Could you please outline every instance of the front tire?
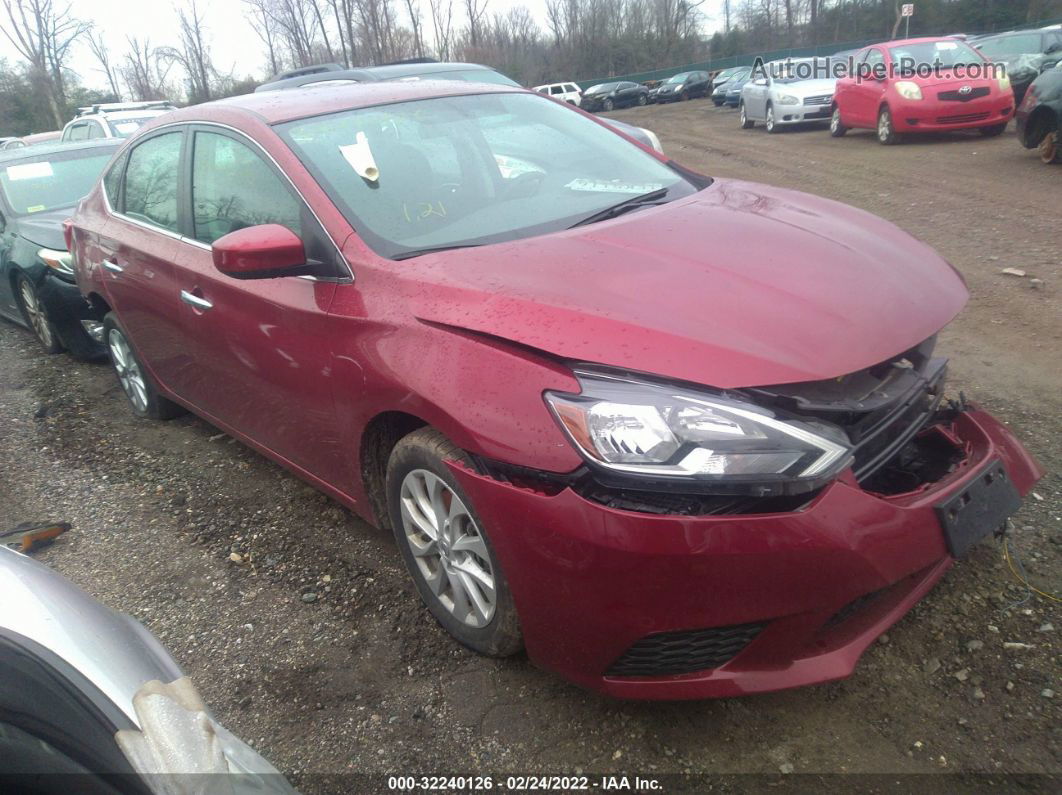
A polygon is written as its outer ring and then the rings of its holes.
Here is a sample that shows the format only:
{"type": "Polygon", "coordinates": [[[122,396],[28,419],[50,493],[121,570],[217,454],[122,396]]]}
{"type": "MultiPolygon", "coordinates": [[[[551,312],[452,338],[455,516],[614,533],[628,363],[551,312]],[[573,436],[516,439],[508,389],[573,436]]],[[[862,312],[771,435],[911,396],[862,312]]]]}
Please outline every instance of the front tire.
{"type": "Polygon", "coordinates": [[[154,382],[134,352],[126,334],[119,324],[114,313],[110,311],[103,319],[104,339],[110,360],[123,391],[129,401],[133,411],[138,417],[159,420],[168,420],[186,413],[184,408],[162,396],[154,382]]]}
{"type": "Polygon", "coordinates": [[[647,96],[643,94],[639,94],[637,101],[638,106],[645,106],[647,103],[647,96]]]}
{"type": "Polygon", "coordinates": [[[1006,130],[1007,124],[1005,123],[993,125],[979,128],[979,132],[982,137],[996,137],[1002,134],[1006,130]]]}
{"type": "Polygon", "coordinates": [[[894,145],[900,142],[900,138],[899,134],[895,132],[891,112],[888,107],[883,107],[879,112],[877,127],[877,138],[882,145],[894,145]]]}
{"type": "Polygon", "coordinates": [[[463,645],[483,655],[498,657],[509,656],[523,647],[514,601],[489,539],[469,499],[445,462],[453,459],[470,466],[468,456],[434,428],[422,428],[401,439],[390,454],[385,485],[389,514],[399,549],[420,596],[437,622],[463,645]]]}
{"type": "Polygon", "coordinates": [[[830,135],[836,138],[843,137],[849,129],[842,124],[839,108],[834,107],[830,122],[830,135]]]}
{"type": "Polygon", "coordinates": [[[42,302],[36,289],[27,277],[19,274],[17,281],[19,303],[27,324],[47,354],[58,354],[64,349],[54,325],[48,315],[47,310],[42,302]]]}
{"type": "Polygon", "coordinates": [[[779,130],[775,120],[774,109],[772,104],[768,103],[766,107],[765,129],[770,134],[776,134],[779,130]]]}
{"type": "Polygon", "coordinates": [[[602,106],[604,111],[611,111],[614,109],[615,105],[611,98],[606,98],[603,102],[602,106]]]}
{"type": "Polygon", "coordinates": [[[741,102],[739,108],[739,114],[740,124],[742,129],[754,129],[755,123],[752,119],[748,117],[744,102],[741,102]]]}

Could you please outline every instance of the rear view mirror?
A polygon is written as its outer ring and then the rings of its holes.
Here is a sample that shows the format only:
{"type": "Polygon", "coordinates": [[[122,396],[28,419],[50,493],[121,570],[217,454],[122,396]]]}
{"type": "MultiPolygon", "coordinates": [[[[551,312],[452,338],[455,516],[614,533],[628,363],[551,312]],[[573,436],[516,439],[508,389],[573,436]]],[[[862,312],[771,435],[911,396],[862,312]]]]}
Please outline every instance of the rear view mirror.
{"type": "Polygon", "coordinates": [[[243,279],[273,278],[311,273],[313,268],[307,264],[305,250],[301,239],[288,228],[277,224],[265,224],[237,230],[219,238],[212,245],[213,263],[218,270],[234,278],[243,279]]]}

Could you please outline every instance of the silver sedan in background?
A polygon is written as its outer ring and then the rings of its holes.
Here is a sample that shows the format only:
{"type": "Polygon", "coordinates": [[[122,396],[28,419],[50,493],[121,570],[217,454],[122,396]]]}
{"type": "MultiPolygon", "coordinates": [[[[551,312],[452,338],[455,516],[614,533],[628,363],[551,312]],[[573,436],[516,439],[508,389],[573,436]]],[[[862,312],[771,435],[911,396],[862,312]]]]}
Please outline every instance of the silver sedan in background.
{"type": "Polygon", "coordinates": [[[829,123],[836,78],[833,74],[832,63],[829,58],[780,60],[767,63],[763,70],[756,70],[751,80],[742,87],[739,105],[741,126],[745,129],[752,129],[757,122],[762,122],[769,133],[777,132],[781,126],[811,122],[829,123]]]}

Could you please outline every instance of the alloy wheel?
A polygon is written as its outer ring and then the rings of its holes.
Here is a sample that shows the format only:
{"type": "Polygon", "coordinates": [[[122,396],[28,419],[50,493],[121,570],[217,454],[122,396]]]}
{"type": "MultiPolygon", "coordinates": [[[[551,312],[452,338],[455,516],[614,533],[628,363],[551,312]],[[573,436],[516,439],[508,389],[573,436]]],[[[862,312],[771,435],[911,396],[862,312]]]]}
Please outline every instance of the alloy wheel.
{"type": "Polygon", "coordinates": [[[774,132],[775,124],[775,120],[774,111],[772,106],[768,106],[766,110],[765,127],[768,133],[774,132]]]}
{"type": "Polygon", "coordinates": [[[108,346],[114,367],[124,392],[139,412],[146,412],[148,407],[148,398],[146,381],[127,341],[122,333],[117,328],[111,328],[108,335],[108,346]]]}
{"type": "Polygon", "coordinates": [[[29,282],[23,279],[20,285],[20,295],[22,304],[32,329],[45,348],[52,348],[55,342],[46,310],[39,300],[36,291],[29,282]]]}
{"type": "Polygon", "coordinates": [[[830,124],[830,132],[836,136],[840,128],[840,110],[835,108],[832,114],[830,124]]]}
{"type": "Polygon", "coordinates": [[[403,535],[413,555],[416,567],[434,596],[455,619],[473,628],[485,627],[494,616],[497,603],[494,574],[486,544],[471,514],[459,496],[439,476],[425,469],[414,469],[407,474],[401,483],[400,500],[403,535]]]}
{"type": "Polygon", "coordinates": [[[1051,131],[1046,134],[1041,141],[1038,147],[1038,153],[1043,163],[1048,164],[1056,162],[1060,159],[1059,146],[1059,135],[1058,131],[1051,131]]]}
{"type": "Polygon", "coordinates": [[[894,137],[891,124],[891,114],[888,109],[883,109],[879,114],[878,121],[877,134],[879,141],[883,144],[893,143],[894,137]]]}

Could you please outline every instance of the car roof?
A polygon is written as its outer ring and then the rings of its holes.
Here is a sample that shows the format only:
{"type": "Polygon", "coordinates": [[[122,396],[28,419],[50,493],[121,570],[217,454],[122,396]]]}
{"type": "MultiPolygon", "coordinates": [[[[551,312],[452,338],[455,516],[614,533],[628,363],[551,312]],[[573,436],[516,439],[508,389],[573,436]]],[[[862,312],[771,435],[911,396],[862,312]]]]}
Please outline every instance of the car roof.
{"type": "Polygon", "coordinates": [[[254,92],[259,93],[300,87],[305,85],[333,81],[375,82],[417,77],[430,80],[432,75],[456,72],[478,71],[497,73],[492,68],[478,64],[455,62],[418,61],[419,62],[384,65],[372,67],[343,68],[337,64],[324,64],[317,67],[308,67],[300,74],[282,73],[257,87],[254,92]]]}
{"type": "MultiPolygon", "coordinates": [[[[539,95],[516,86],[472,83],[462,81],[425,79],[414,81],[388,81],[360,83],[314,85],[301,90],[274,91],[246,94],[189,107],[165,114],[165,123],[189,122],[197,120],[223,121],[235,117],[251,117],[270,125],[339,111],[449,96],[498,93],[525,93],[539,95]]],[[[151,122],[152,127],[159,122],[151,122]]]]}
{"type": "Polygon", "coordinates": [[[116,149],[125,141],[121,139],[94,139],[86,141],[46,143],[6,150],[0,150],[0,162],[10,162],[18,160],[31,160],[44,158],[50,155],[82,150],[105,149],[116,149]]]}
{"type": "Polygon", "coordinates": [[[889,48],[906,45],[922,43],[949,42],[960,44],[965,42],[950,36],[936,36],[932,37],[921,37],[886,41],[864,47],[863,50],[876,46],[888,47],[889,48]]]}
{"type": "Polygon", "coordinates": [[[983,42],[990,39],[999,39],[1024,35],[1037,35],[1041,36],[1051,31],[1045,27],[1041,29],[1033,29],[1009,31],[1005,32],[987,35],[980,37],[978,41],[983,42]]]}

